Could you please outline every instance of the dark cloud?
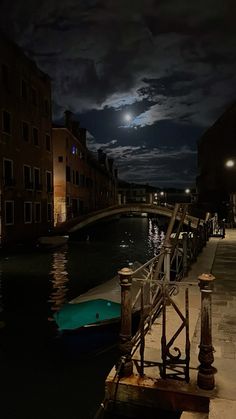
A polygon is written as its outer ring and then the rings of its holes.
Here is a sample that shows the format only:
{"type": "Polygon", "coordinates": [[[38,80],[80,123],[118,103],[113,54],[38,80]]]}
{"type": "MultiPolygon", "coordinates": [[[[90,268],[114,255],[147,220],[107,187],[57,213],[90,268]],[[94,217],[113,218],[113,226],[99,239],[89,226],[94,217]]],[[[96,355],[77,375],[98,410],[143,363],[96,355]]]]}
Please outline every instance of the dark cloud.
{"type": "MultiPolygon", "coordinates": [[[[178,178],[180,183],[194,180],[195,170],[193,154],[187,152],[186,159],[182,154],[182,163],[177,157],[179,148],[186,146],[191,150],[196,137],[196,132],[200,133],[213,122],[230,102],[235,101],[236,91],[236,33],[235,29],[236,9],[235,1],[199,0],[195,2],[187,0],[79,0],[58,1],[18,0],[8,1],[2,0],[0,23],[3,30],[25,49],[24,50],[52,77],[53,87],[54,117],[59,120],[65,108],[70,108],[79,116],[99,142],[108,143],[115,137],[120,147],[140,148],[144,143],[151,154],[155,144],[159,147],[171,146],[176,152],[176,163],[179,169],[179,177],[171,157],[171,170],[164,170],[168,165],[168,160],[162,168],[162,175],[154,169],[160,160],[156,160],[149,172],[149,182],[161,182],[170,184],[178,178]],[[133,116],[131,123],[127,124],[122,121],[122,113],[129,111],[133,116]],[[191,127],[188,138],[180,136],[183,126],[191,127]],[[99,123],[90,118],[92,114],[99,123]],[[172,130],[174,123],[176,132],[172,130]],[[184,176],[183,164],[186,168],[184,176]]],[[[135,169],[124,169],[121,158],[118,158],[127,179],[135,175],[135,169]]],[[[132,160],[132,164],[139,168],[139,178],[145,178],[144,164],[139,166],[137,160],[132,160]]]]}

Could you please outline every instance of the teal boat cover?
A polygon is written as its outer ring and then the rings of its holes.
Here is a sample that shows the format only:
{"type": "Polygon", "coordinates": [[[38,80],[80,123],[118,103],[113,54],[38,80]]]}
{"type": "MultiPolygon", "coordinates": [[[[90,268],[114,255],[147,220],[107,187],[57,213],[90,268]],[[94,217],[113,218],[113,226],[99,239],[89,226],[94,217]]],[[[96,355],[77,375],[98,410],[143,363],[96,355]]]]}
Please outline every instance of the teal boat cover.
{"type": "Polygon", "coordinates": [[[60,331],[65,330],[71,330],[79,328],[89,324],[98,323],[102,321],[119,318],[120,316],[120,310],[121,305],[118,303],[103,299],[96,299],[74,304],[72,303],[65,304],[59,311],[54,314],[54,318],[60,331]]]}

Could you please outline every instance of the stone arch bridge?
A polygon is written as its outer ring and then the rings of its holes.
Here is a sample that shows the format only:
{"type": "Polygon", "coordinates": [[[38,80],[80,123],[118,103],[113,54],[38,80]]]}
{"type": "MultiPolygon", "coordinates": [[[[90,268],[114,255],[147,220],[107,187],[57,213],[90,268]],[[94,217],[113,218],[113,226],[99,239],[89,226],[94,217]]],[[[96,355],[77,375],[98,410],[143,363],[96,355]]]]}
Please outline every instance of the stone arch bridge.
{"type": "MultiPolygon", "coordinates": [[[[137,204],[130,204],[113,206],[105,208],[101,210],[84,215],[74,218],[55,227],[55,229],[58,233],[61,232],[70,234],[87,226],[101,220],[124,213],[144,213],[160,215],[171,218],[173,211],[173,206],[161,206],[150,204],[143,204],[139,203],[137,204]]],[[[191,225],[192,228],[197,228],[199,222],[199,218],[186,214],[184,221],[185,225],[191,225]]],[[[181,208],[177,215],[176,219],[179,220],[181,219],[181,208]]],[[[201,225],[205,220],[200,220],[201,225]]]]}

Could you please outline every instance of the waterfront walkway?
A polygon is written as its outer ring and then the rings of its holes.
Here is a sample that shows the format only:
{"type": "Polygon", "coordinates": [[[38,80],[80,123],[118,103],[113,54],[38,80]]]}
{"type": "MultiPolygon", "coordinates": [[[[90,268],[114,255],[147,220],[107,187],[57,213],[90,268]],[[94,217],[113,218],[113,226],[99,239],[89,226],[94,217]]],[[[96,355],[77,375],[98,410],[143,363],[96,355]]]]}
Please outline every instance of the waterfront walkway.
{"type": "MultiPolygon", "coordinates": [[[[211,238],[193,266],[184,282],[189,283],[190,297],[190,336],[191,346],[190,369],[190,383],[188,384],[183,381],[170,379],[163,380],[160,376],[161,354],[160,348],[161,330],[161,319],[157,319],[152,327],[152,331],[146,336],[145,347],[145,364],[144,377],[140,377],[137,370],[140,359],[138,349],[134,356],[134,374],[130,377],[120,379],[118,386],[114,379],[116,370],[111,371],[106,381],[106,389],[109,398],[112,393],[116,384],[116,407],[120,406],[121,412],[126,402],[126,393],[134,407],[143,397],[143,403],[152,408],[158,401],[162,409],[173,410],[182,410],[181,419],[222,419],[223,414],[229,419],[235,419],[236,414],[236,273],[236,229],[226,230],[225,239],[211,238]],[[215,378],[216,388],[211,391],[202,390],[197,387],[198,359],[200,336],[200,314],[201,298],[198,283],[198,275],[210,272],[216,277],[212,297],[212,332],[215,360],[213,365],[218,369],[215,378]]],[[[170,338],[179,326],[179,319],[171,305],[167,311],[168,334],[170,338]]],[[[180,291],[174,300],[183,313],[184,311],[184,286],[180,285],[180,291]]],[[[178,337],[175,345],[183,351],[185,341],[183,334],[178,337]]]]}
{"type": "MultiPolygon", "coordinates": [[[[211,419],[222,419],[223,416],[229,419],[236,419],[236,229],[226,230],[226,237],[218,242],[212,268],[212,273],[215,277],[214,290],[212,297],[212,331],[213,345],[215,350],[214,357],[214,366],[218,369],[215,377],[216,387],[214,397],[211,398],[209,415],[204,417],[211,419]]],[[[193,361],[196,360],[196,355],[198,351],[200,325],[198,320],[192,342],[192,348],[191,353],[193,361]]],[[[182,419],[188,419],[192,418],[203,417],[196,414],[183,413],[182,419]]]]}

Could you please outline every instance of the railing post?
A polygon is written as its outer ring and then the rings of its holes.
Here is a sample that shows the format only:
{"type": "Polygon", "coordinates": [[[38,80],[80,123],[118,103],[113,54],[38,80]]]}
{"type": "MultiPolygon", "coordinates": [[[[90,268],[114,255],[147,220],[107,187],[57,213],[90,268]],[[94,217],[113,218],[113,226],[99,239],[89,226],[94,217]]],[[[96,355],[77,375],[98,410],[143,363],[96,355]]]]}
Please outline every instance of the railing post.
{"type": "Polygon", "coordinates": [[[171,252],[172,246],[168,240],[164,245],[164,249],[165,253],[164,258],[164,280],[167,282],[171,281],[170,280],[170,272],[171,256],[171,252]]]}
{"type": "Polygon", "coordinates": [[[183,275],[185,276],[187,274],[188,270],[188,233],[183,233],[182,236],[183,255],[183,275]]]}
{"type": "Polygon", "coordinates": [[[211,365],[214,361],[214,357],[213,355],[214,349],[212,345],[212,323],[211,300],[211,296],[213,288],[213,282],[215,278],[212,274],[203,274],[198,277],[200,290],[201,290],[201,338],[199,347],[200,349],[198,358],[200,363],[198,368],[198,372],[197,383],[200,388],[207,390],[212,390],[215,384],[214,375],[216,369],[211,365]]]}
{"type": "Polygon", "coordinates": [[[123,268],[118,272],[120,281],[121,291],[121,320],[120,341],[119,346],[121,357],[122,365],[119,372],[119,375],[124,377],[130,376],[133,372],[133,365],[131,357],[132,345],[132,296],[131,292],[132,278],[133,271],[129,268],[123,268]]]}

